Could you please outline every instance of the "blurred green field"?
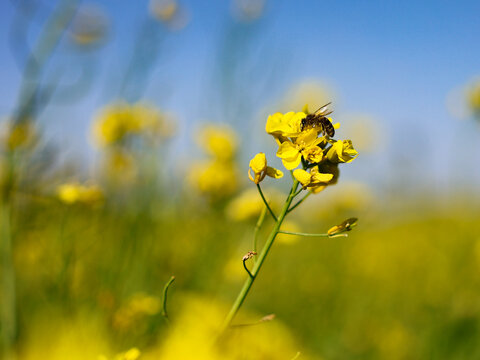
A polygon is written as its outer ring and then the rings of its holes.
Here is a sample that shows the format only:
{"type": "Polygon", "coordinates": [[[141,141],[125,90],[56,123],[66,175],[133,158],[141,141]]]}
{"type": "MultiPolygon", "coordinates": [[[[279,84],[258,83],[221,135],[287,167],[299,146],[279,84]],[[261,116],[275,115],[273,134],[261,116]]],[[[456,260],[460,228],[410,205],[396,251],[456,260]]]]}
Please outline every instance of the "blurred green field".
{"type": "MultiPolygon", "coordinates": [[[[65,205],[53,199],[40,201],[21,199],[12,215],[13,251],[17,282],[18,330],[17,345],[21,359],[60,358],[95,358],[102,353],[108,356],[133,347],[140,348],[144,358],[162,358],[163,354],[178,354],[178,358],[202,358],[202,351],[197,348],[198,335],[218,326],[246,276],[241,264],[241,256],[251,248],[252,222],[234,222],[224,215],[222,203],[214,207],[202,206],[184,197],[181,208],[154,198],[147,208],[117,207],[107,201],[103,206],[65,205]],[[176,276],[168,301],[170,327],[160,313],[160,301],[164,284],[172,274],[176,276]],[[191,346],[189,355],[180,351],[191,346]]],[[[304,228],[321,231],[353,212],[362,219],[348,238],[320,239],[311,238],[279,239],[235,323],[251,323],[268,314],[277,314],[273,321],[234,330],[232,347],[243,350],[231,358],[292,359],[299,350],[301,358],[324,359],[471,359],[479,356],[479,268],[480,246],[477,230],[478,205],[459,202],[454,206],[441,209],[425,206],[429,199],[405,204],[403,211],[396,206],[377,206],[372,210],[340,208],[327,214],[316,214],[315,209],[321,201],[322,192],[293,218],[304,228]],[[269,349],[264,353],[258,348],[267,340],[269,349]]]]}

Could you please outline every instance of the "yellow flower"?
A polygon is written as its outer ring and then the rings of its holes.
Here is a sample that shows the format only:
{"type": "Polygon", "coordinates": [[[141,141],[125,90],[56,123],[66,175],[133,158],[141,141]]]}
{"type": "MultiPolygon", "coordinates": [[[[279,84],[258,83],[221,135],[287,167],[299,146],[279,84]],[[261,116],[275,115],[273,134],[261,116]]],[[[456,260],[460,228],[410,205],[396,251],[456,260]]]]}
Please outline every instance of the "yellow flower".
{"type": "Polygon", "coordinates": [[[86,5],[79,8],[76,15],[72,20],[70,36],[77,45],[86,46],[98,44],[106,38],[109,22],[107,17],[101,8],[91,5],[86,5]]]}
{"type": "Polygon", "coordinates": [[[467,98],[468,104],[474,113],[480,112],[480,81],[476,81],[478,82],[473,83],[469,89],[468,88],[467,98]]]}
{"type": "Polygon", "coordinates": [[[299,136],[293,142],[288,139],[281,143],[277,153],[278,157],[282,158],[282,162],[286,169],[291,170],[296,168],[300,164],[302,156],[307,161],[313,163],[319,163],[323,158],[323,150],[318,146],[324,139],[323,137],[317,138],[318,133],[316,129],[311,129],[304,132],[299,136]]]}
{"type": "Polygon", "coordinates": [[[237,137],[233,129],[225,125],[221,126],[215,125],[206,125],[198,134],[197,142],[207,153],[220,160],[229,160],[233,158],[237,150],[238,144],[237,137]]]}
{"type": "Polygon", "coordinates": [[[313,190],[319,187],[324,187],[327,183],[331,181],[334,175],[330,174],[320,173],[317,166],[316,166],[311,169],[310,173],[302,169],[298,169],[294,170],[293,174],[296,179],[301,183],[304,189],[310,188],[309,189],[313,190]]]}
{"type": "Polygon", "coordinates": [[[179,8],[177,2],[174,0],[150,0],[150,11],[153,16],[159,20],[166,22],[171,21],[178,12],[179,8]]]}
{"type": "Polygon", "coordinates": [[[101,202],[103,199],[103,193],[99,187],[94,185],[86,186],[74,183],[68,183],[62,185],[58,187],[57,192],[59,199],[63,202],[67,204],[81,203],[88,204],[95,204],[101,202]]]}
{"type": "Polygon", "coordinates": [[[280,113],[276,113],[268,117],[266,125],[266,132],[274,136],[278,140],[283,141],[285,137],[295,137],[301,134],[301,120],[305,118],[306,114],[303,112],[289,112],[285,114],[280,113]]]}
{"type": "Polygon", "coordinates": [[[266,157],[264,153],[257,153],[251,160],[249,164],[248,176],[255,184],[259,184],[267,175],[273,178],[279,178],[283,177],[283,172],[272,167],[267,166],[267,162],[266,157]],[[253,173],[253,177],[252,175],[251,171],[253,173]]]}
{"type": "Polygon", "coordinates": [[[4,134],[5,138],[6,139],[2,139],[6,144],[9,150],[15,150],[21,148],[25,148],[33,144],[36,136],[35,129],[31,121],[25,121],[15,124],[16,123],[11,123],[7,125],[6,134],[4,134]]]}
{"type": "Polygon", "coordinates": [[[172,127],[168,122],[166,116],[153,106],[145,103],[141,103],[129,104],[124,101],[105,107],[96,118],[93,128],[93,134],[96,142],[102,146],[110,146],[121,142],[127,137],[133,135],[142,135],[149,137],[163,136],[164,137],[171,136],[173,132],[172,127]]]}
{"type": "Polygon", "coordinates": [[[132,348],[122,353],[118,354],[115,356],[115,360],[137,360],[141,355],[141,353],[139,349],[135,347],[132,348]]]}
{"type": "Polygon", "coordinates": [[[233,163],[216,160],[199,163],[195,164],[190,168],[188,178],[190,185],[192,186],[202,193],[213,197],[214,198],[220,198],[228,196],[235,192],[238,186],[238,175],[233,163]]]}
{"type": "Polygon", "coordinates": [[[265,206],[262,199],[259,195],[257,189],[253,188],[250,188],[243,192],[231,201],[226,210],[226,213],[229,218],[236,221],[240,221],[258,217],[265,206]]]}
{"type": "Polygon", "coordinates": [[[327,153],[327,159],[333,163],[348,163],[354,160],[358,156],[358,152],[354,149],[351,140],[339,140],[334,143],[327,153]]]}

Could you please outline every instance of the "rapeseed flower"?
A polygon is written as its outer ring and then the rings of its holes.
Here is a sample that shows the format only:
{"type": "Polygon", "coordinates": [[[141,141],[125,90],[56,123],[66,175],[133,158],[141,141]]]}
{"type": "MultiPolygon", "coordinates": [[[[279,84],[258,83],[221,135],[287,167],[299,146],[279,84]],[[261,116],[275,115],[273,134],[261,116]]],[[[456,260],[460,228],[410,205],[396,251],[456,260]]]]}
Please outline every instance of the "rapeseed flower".
{"type": "Polygon", "coordinates": [[[238,139],[233,129],[225,125],[220,126],[216,125],[207,125],[198,132],[197,142],[206,153],[217,159],[224,160],[231,160],[236,153],[238,146],[238,139]]]}
{"type": "Polygon", "coordinates": [[[298,169],[294,170],[293,174],[296,179],[301,183],[304,189],[308,188],[313,190],[318,187],[324,186],[332,180],[333,176],[332,174],[324,173],[319,173],[318,166],[314,166],[309,172],[302,169],[298,169]]]}
{"type": "Polygon", "coordinates": [[[288,139],[281,143],[276,155],[281,158],[282,162],[286,169],[291,170],[296,168],[300,164],[302,156],[307,161],[313,163],[319,163],[323,158],[323,150],[318,145],[324,141],[324,137],[317,138],[318,133],[316,129],[311,129],[302,133],[292,141],[288,139]]]}
{"type": "Polygon", "coordinates": [[[249,164],[249,168],[248,172],[249,178],[252,181],[256,184],[258,184],[267,176],[274,178],[279,178],[283,177],[283,172],[267,165],[266,157],[264,153],[257,153],[251,160],[249,164]]]}
{"type": "Polygon", "coordinates": [[[93,128],[93,133],[95,141],[101,146],[105,147],[115,145],[122,143],[133,135],[142,136],[146,138],[153,136],[154,139],[171,136],[173,131],[170,122],[167,116],[151,105],[144,103],[139,103],[131,104],[124,102],[119,102],[106,107],[100,113],[95,121],[93,128]]]}
{"type": "Polygon", "coordinates": [[[268,117],[266,125],[266,132],[271,135],[280,143],[284,141],[286,137],[295,137],[300,135],[301,131],[301,120],[305,118],[306,114],[303,112],[289,112],[285,114],[280,113],[276,113],[268,117]]]}
{"type": "Polygon", "coordinates": [[[340,140],[336,141],[328,151],[326,156],[330,162],[334,163],[348,163],[354,160],[358,156],[358,152],[353,148],[352,140],[340,140]]]}
{"type": "Polygon", "coordinates": [[[188,178],[190,185],[197,189],[200,192],[207,195],[210,195],[214,198],[220,198],[228,196],[234,193],[238,185],[238,176],[233,163],[220,161],[214,159],[214,160],[198,163],[190,167],[188,178]]]}

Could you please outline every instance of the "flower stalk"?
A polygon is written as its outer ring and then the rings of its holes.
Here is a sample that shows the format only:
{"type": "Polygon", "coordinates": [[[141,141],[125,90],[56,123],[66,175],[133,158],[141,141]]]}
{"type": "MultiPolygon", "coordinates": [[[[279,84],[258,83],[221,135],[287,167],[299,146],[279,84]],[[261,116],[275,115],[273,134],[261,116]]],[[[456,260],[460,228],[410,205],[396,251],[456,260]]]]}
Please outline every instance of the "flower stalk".
{"type": "Polygon", "coordinates": [[[293,200],[299,184],[298,180],[295,180],[289,194],[273,228],[267,239],[265,244],[256,261],[250,273],[251,275],[246,280],[226,318],[221,329],[221,333],[225,332],[231,324],[235,316],[245,300],[271,248],[283,222],[283,221],[287,214],[293,200]]]}

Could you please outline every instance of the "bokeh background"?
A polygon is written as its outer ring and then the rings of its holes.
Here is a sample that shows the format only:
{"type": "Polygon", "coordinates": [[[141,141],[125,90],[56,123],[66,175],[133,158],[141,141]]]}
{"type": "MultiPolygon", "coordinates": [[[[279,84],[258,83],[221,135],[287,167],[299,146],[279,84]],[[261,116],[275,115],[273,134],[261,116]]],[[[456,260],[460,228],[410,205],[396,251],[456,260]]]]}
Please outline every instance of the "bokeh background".
{"type": "MultiPolygon", "coordinates": [[[[0,194],[0,260],[1,352],[4,359],[249,359],[472,359],[480,357],[480,240],[478,229],[480,169],[476,155],[480,150],[480,91],[479,2],[409,1],[398,2],[218,0],[214,1],[172,0],[133,1],[13,0],[0,2],[0,109],[1,121],[0,194]],[[348,238],[321,239],[280,236],[236,321],[237,327],[215,352],[209,346],[246,276],[240,259],[252,246],[253,230],[263,205],[247,175],[249,158],[262,150],[270,163],[280,168],[275,141],[264,131],[268,114],[319,107],[331,100],[334,121],[342,123],[337,136],[352,140],[360,156],[342,169],[338,183],[311,197],[287,219],[285,230],[320,233],[352,215],[360,219],[348,238]],[[168,322],[162,314],[163,287],[173,274],[176,278],[168,293],[168,322]]],[[[274,207],[280,207],[288,187],[288,179],[265,181],[264,190],[274,207]]],[[[264,239],[273,223],[267,221],[260,233],[264,239]]]]}

